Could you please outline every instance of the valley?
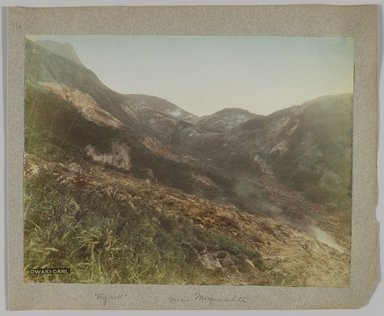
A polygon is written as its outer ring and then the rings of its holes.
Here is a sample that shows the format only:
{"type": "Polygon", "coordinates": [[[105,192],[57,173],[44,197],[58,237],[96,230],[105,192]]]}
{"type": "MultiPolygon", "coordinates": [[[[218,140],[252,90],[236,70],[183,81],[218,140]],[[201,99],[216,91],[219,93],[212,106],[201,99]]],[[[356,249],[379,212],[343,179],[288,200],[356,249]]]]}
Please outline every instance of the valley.
{"type": "Polygon", "coordinates": [[[199,117],[160,97],[140,94],[120,94],[106,87],[93,72],[85,67],[70,46],[57,47],[54,42],[42,43],[26,40],[25,123],[25,269],[44,266],[69,266],[71,275],[25,277],[26,282],[66,282],[89,283],[269,285],[347,287],[349,283],[351,230],[352,124],[353,94],[348,94],[322,97],[264,116],[241,109],[227,108],[207,116],[199,117]]]}

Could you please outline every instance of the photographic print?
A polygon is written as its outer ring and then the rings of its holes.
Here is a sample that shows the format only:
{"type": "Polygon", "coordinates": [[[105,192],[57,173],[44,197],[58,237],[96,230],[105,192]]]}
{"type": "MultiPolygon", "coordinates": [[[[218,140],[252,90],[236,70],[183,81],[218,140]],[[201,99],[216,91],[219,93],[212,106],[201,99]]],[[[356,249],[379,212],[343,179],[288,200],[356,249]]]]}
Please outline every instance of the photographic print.
{"type": "Polygon", "coordinates": [[[56,35],[30,35],[25,38],[24,123],[24,282],[69,283],[201,285],[251,285],[301,287],[348,287],[350,278],[352,199],[352,144],[354,65],[354,46],[352,37],[167,36],[56,35]]]}

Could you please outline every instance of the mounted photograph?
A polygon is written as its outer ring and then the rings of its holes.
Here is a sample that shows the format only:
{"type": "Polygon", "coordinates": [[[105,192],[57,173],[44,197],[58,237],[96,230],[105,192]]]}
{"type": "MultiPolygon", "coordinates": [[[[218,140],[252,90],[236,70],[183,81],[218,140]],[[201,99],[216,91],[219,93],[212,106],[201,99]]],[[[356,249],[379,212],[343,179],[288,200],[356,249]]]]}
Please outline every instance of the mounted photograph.
{"type": "Polygon", "coordinates": [[[25,37],[24,120],[24,283],[51,283],[273,286],[346,288],[350,286],[352,221],[352,142],[354,95],[354,40],[350,37],[303,37],[132,35],[29,35],[25,37]]]}

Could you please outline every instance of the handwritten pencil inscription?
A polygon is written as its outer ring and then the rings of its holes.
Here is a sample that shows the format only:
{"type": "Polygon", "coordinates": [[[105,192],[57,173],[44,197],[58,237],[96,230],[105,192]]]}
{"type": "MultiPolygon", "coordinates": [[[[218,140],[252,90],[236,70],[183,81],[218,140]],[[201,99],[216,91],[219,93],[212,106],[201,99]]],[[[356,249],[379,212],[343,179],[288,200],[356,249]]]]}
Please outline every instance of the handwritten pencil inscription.
{"type": "MultiPolygon", "coordinates": [[[[189,296],[169,296],[167,300],[171,303],[191,303],[196,302],[209,304],[210,305],[214,303],[241,303],[239,304],[247,303],[249,297],[235,295],[226,297],[227,296],[214,296],[201,294],[199,291],[189,296]]],[[[121,301],[127,299],[130,295],[119,293],[115,294],[95,293],[96,301],[100,302],[104,306],[110,303],[121,301]]]]}
{"type": "Polygon", "coordinates": [[[214,296],[204,295],[198,292],[197,292],[192,295],[193,296],[187,297],[180,297],[182,296],[177,297],[173,296],[168,297],[169,302],[174,303],[200,302],[205,302],[209,304],[222,302],[225,303],[247,303],[247,297],[243,296],[239,296],[235,295],[226,297],[214,296]]]}
{"type": "Polygon", "coordinates": [[[108,304],[106,303],[120,301],[127,298],[128,296],[128,294],[120,294],[122,293],[116,294],[109,294],[99,293],[95,293],[96,300],[99,301],[105,306],[108,304]]]}

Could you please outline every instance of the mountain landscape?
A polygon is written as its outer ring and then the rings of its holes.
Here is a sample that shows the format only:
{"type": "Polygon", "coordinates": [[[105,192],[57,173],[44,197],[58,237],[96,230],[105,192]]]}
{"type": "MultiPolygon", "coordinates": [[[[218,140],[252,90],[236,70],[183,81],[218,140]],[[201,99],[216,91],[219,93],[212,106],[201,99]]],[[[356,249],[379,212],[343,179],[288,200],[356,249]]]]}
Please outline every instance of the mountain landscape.
{"type": "Polygon", "coordinates": [[[345,287],[349,286],[351,223],[352,132],[353,94],[325,96],[263,116],[238,108],[226,108],[210,115],[199,117],[158,96],[139,94],[121,94],[106,87],[94,73],[83,65],[72,46],[51,41],[26,40],[25,67],[25,168],[24,219],[25,281],[30,282],[121,283],[130,284],[198,284],[308,286],[345,287]],[[30,268],[69,267],[72,273],[60,275],[29,275],[30,268]]]}

